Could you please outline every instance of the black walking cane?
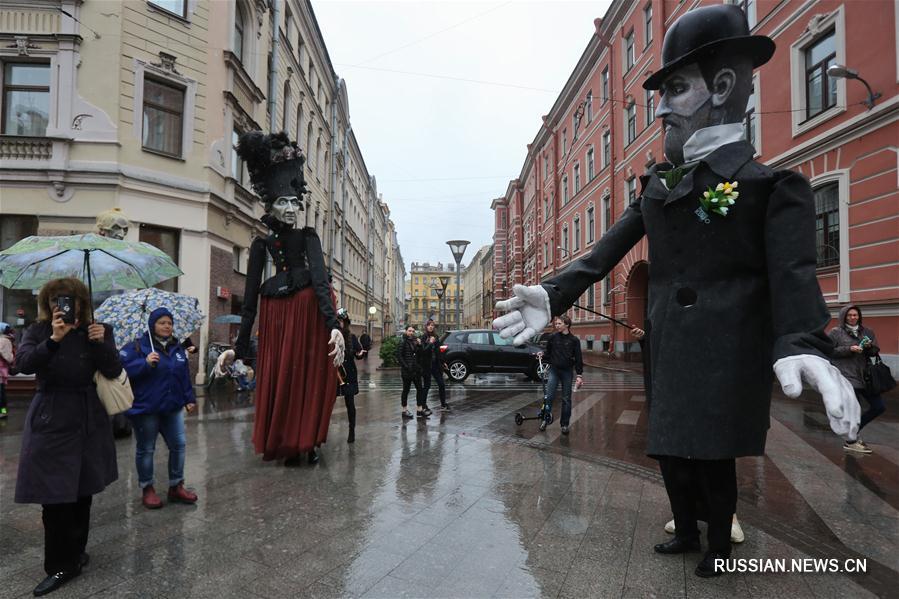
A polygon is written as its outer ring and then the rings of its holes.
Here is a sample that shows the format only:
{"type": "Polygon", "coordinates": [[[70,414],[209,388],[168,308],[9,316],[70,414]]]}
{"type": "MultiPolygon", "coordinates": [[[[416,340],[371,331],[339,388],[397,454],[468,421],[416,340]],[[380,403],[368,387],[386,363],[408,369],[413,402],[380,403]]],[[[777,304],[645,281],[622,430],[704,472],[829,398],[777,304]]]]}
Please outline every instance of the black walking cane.
{"type": "Polygon", "coordinates": [[[573,304],[573,308],[578,308],[586,311],[600,316],[604,318],[627,328],[631,329],[638,328],[625,322],[621,321],[597,311],[585,307],[578,304],[573,304]]]}

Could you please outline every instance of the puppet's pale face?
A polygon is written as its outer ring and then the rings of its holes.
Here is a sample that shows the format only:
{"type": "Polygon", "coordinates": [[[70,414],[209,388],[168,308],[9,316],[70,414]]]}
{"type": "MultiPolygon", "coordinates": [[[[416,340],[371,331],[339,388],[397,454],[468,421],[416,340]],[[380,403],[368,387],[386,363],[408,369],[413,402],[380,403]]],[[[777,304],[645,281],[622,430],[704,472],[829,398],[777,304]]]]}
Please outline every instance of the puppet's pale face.
{"type": "Polygon", "coordinates": [[[301,208],[301,200],[294,196],[281,196],[274,201],[270,210],[270,214],[276,219],[281,222],[288,225],[293,226],[297,223],[298,213],[301,208]]]}
{"type": "Polygon", "coordinates": [[[666,78],[660,89],[661,99],[655,117],[662,119],[665,138],[664,147],[666,158],[676,166],[684,163],[683,147],[695,131],[713,125],[711,95],[698,64],[694,63],[679,69],[666,78]]]}
{"type": "Polygon", "coordinates": [[[128,229],[128,225],[117,222],[108,227],[99,230],[100,235],[103,236],[119,240],[123,240],[127,235],[128,229]]]}

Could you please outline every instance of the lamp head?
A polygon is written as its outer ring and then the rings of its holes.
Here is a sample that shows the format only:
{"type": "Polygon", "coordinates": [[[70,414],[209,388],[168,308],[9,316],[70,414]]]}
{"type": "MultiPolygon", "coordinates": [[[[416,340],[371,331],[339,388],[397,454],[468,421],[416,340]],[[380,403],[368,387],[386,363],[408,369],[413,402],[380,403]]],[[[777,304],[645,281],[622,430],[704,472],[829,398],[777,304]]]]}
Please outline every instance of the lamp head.
{"type": "Polygon", "coordinates": [[[834,64],[827,68],[827,75],[834,78],[842,78],[853,79],[858,78],[858,72],[855,70],[839,64],[834,64]]]}

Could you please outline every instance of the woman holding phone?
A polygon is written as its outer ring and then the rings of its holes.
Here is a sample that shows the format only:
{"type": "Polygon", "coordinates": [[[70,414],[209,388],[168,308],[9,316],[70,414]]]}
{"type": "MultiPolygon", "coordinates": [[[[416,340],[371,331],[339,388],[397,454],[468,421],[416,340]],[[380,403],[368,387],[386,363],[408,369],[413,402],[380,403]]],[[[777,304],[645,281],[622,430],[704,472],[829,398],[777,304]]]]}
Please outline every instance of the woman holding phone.
{"type": "Polygon", "coordinates": [[[32,591],[36,597],[48,594],[79,575],[90,559],[85,550],[88,538],[92,497],[117,479],[116,453],[108,415],[97,394],[94,378],[96,371],[109,378],[116,378],[122,370],[111,327],[90,322],[90,299],[87,287],[77,279],[64,278],[48,281],[38,294],[38,320],[27,329],[17,351],[15,364],[20,372],[36,375],[37,389],[26,418],[16,484],[15,501],[19,503],[37,503],[42,505],[42,518],[45,534],[44,567],[47,577],[32,591]]]}

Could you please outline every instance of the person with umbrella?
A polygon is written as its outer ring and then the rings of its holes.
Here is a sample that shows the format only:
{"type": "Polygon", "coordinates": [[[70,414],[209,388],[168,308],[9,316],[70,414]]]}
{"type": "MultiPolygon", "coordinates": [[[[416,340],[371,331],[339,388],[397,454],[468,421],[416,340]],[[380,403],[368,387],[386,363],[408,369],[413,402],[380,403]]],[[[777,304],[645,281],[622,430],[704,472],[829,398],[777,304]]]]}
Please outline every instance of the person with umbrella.
{"type": "Polygon", "coordinates": [[[79,575],[90,559],[85,551],[88,538],[92,497],[117,479],[116,453],[107,412],[99,398],[94,380],[95,373],[115,379],[122,369],[110,327],[90,322],[90,293],[82,282],[72,277],[47,281],[38,294],[39,319],[26,330],[17,351],[15,365],[23,374],[36,374],[37,390],[26,415],[14,497],[17,503],[37,503],[42,505],[42,520],[45,532],[44,567],[47,576],[33,591],[38,596],[52,592],[79,575]]]}
{"type": "Polygon", "coordinates": [[[121,351],[122,363],[128,374],[135,398],[132,408],[126,412],[135,430],[136,450],[135,459],[143,505],[148,509],[159,509],[163,505],[154,488],[154,457],[157,435],[162,434],[169,451],[169,478],[168,501],[192,504],[197,501],[197,495],[184,487],[184,466],[186,445],[183,410],[190,414],[195,410],[196,400],[190,378],[188,361],[185,351],[173,334],[174,316],[168,308],[160,307],[151,312],[148,319],[148,330],[138,339],[124,346],[121,351]]]}

